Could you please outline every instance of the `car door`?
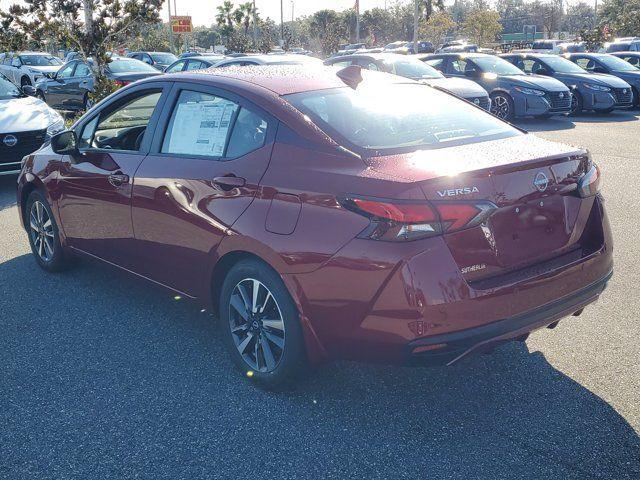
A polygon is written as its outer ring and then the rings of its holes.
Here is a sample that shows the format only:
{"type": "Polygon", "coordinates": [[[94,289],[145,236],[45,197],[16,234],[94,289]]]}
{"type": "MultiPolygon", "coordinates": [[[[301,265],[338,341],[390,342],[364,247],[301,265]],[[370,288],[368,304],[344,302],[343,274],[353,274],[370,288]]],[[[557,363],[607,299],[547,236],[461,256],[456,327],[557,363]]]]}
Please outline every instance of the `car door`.
{"type": "Polygon", "coordinates": [[[206,86],[184,83],[175,86],[170,99],[165,105],[149,154],[142,163],[135,176],[133,189],[132,214],[136,243],[137,263],[134,271],[190,296],[197,296],[209,287],[207,273],[217,246],[238,218],[250,204],[257,193],[259,183],[269,163],[277,122],[267,113],[246,100],[227,91],[206,86]]]}
{"type": "Polygon", "coordinates": [[[131,219],[131,203],[132,183],[136,170],[147,154],[154,129],[169,87],[167,83],[153,82],[128,88],[99,109],[84,117],[75,129],[78,136],[79,155],[75,157],[62,156],[60,164],[55,192],[62,227],[69,246],[126,268],[130,265],[130,247],[133,240],[133,229],[131,219]]]}
{"type": "Polygon", "coordinates": [[[47,81],[47,89],[46,98],[48,104],[55,108],[64,109],[69,107],[71,91],[71,85],[74,71],[78,62],[76,61],[72,61],[65,65],[58,71],[52,81],[47,81]]]}
{"type": "Polygon", "coordinates": [[[93,75],[91,69],[85,62],[78,61],[70,83],[70,97],[69,108],[76,110],[84,108],[85,97],[92,88],[93,82],[93,75]]]}

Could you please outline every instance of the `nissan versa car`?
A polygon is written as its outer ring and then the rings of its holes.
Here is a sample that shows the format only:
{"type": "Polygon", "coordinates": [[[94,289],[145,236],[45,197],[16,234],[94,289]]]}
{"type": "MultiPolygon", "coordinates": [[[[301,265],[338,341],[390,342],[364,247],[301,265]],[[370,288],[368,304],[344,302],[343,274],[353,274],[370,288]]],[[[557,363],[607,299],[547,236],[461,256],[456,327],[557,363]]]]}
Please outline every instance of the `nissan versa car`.
{"type": "Polygon", "coordinates": [[[640,85],[640,69],[632,65],[624,60],[610,54],[598,53],[576,53],[564,55],[567,59],[575,63],[587,71],[593,73],[607,74],[619,78],[619,85],[611,89],[611,94],[616,98],[616,107],[621,108],[628,107],[632,105],[640,105],[639,99],[640,85]]]}
{"type": "Polygon", "coordinates": [[[63,62],[58,58],[50,54],[38,52],[20,52],[18,53],[7,53],[0,64],[0,73],[4,74],[11,81],[18,86],[33,85],[41,78],[58,70],[60,66],[63,62]]]}
{"type": "Polygon", "coordinates": [[[324,64],[336,67],[345,67],[351,65],[357,65],[363,68],[391,73],[415,80],[449,92],[473,103],[487,110],[491,107],[488,92],[472,80],[452,78],[448,79],[436,69],[414,57],[408,57],[404,55],[391,53],[364,54],[354,54],[326,60],[324,64]]]}
{"type": "Polygon", "coordinates": [[[605,113],[613,111],[615,108],[629,106],[630,87],[622,80],[611,75],[589,72],[562,56],[548,54],[528,53],[509,53],[501,56],[505,59],[527,73],[536,75],[549,76],[559,80],[569,87],[572,93],[571,114],[578,114],[584,110],[592,110],[605,113]]]}
{"type": "Polygon", "coordinates": [[[61,115],[49,107],[43,102],[32,96],[35,92],[34,87],[26,85],[20,88],[8,80],[4,75],[0,73],[0,175],[14,175],[20,172],[23,157],[39,149],[52,135],[64,130],[64,121],[61,115]]]}
{"type": "Polygon", "coordinates": [[[47,271],[67,268],[72,254],[92,258],[136,274],[218,312],[223,338],[237,367],[262,386],[272,387],[332,358],[401,363],[451,363],[509,340],[524,340],[532,330],[555,325],[563,316],[578,315],[601,294],[612,274],[612,237],[599,187],[601,173],[586,151],[538,139],[464,101],[404,78],[351,66],[341,70],[324,67],[280,65],[202,70],[143,80],[119,90],[84,115],[71,129],[53,137],[50,144],[26,158],[17,185],[18,206],[36,262],[47,271]]]}
{"type": "Polygon", "coordinates": [[[509,120],[515,117],[530,116],[544,118],[557,114],[565,114],[570,112],[571,104],[570,90],[562,83],[552,78],[533,75],[526,75],[523,71],[501,58],[491,55],[476,53],[444,53],[423,57],[424,61],[441,71],[448,77],[464,77],[474,80],[489,92],[491,100],[491,112],[500,118],[509,120]]]}

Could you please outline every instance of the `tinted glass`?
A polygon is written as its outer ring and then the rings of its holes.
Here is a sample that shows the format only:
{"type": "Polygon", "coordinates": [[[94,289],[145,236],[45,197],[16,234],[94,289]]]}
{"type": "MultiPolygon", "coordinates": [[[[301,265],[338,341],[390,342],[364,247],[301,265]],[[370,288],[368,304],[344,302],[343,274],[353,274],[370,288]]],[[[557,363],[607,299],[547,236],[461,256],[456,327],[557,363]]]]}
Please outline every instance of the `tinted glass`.
{"type": "Polygon", "coordinates": [[[417,59],[408,58],[400,60],[384,61],[384,64],[388,67],[390,72],[401,76],[415,79],[426,78],[441,78],[444,76],[431,66],[417,59]]]}
{"type": "Polygon", "coordinates": [[[182,69],[185,63],[185,61],[179,61],[181,62],[177,62],[173,65],[169,67],[166,71],[168,73],[173,73],[182,71],[182,69]]]}
{"type": "Polygon", "coordinates": [[[73,71],[75,67],[75,63],[73,63],[66,66],[60,70],[57,74],[57,78],[70,78],[72,75],[73,71]]]}
{"type": "Polygon", "coordinates": [[[445,93],[416,84],[384,85],[384,95],[380,91],[380,87],[375,85],[362,85],[358,89],[344,88],[307,92],[290,95],[284,97],[339,143],[350,143],[362,148],[379,150],[409,147],[434,146],[457,140],[477,141],[478,139],[497,138],[519,135],[518,131],[509,125],[461,100],[454,99],[445,93]]]}
{"type": "Polygon", "coordinates": [[[562,57],[545,57],[544,59],[540,60],[551,69],[556,72],[561,73],[584,73],[584,70],[574,63],[567,59],[562,57]]]}
{"type": "Polygon", "coordinates": [[[226,157],[235,157],[244,155],[263,146],[265,142],[267,129],[267,122],[257,114],[244,108],[241,108],[236,119],[226,152],[226,157]]]}
{"type": "Polygon", "coordinates": [[[152,53],[150,55],[154,62],[166,65],[168,65],[172,63],[177,60],[177,57],[171,53],[152,53]]]}
{"type": "Polygon", "coordinates": [[[74,74],[74,76],[79,77],[91,76],[91,71],[87,64],[82,63],[78,64],[78,65],[74,74]]]}
{"type": "Polygon", "coordinates": [[[617,57],[613,56],[606,55],[602,55],[596,57],[598,61],[604,65],[611,70],[616,71],[637,71],[637,68],[625,61],[617,57]]]}
{"type": "Polygon", "coordinates": [[[630,50],[631,43],[629,42],[622,42],[618,43],[613,43],[608,46],[607,51],[609,52],[613,52],[626,51],[630,50]]]}
{"type": "Polygon", "coordinates": [[[23,64],[29,66],[58,66],[64,64],[59,58],[49,55],[30,55],[20,55],[20,60],[21,58],[23,64]]]}
{"type": "Polygon", "coordinates": [[[525,72],[523,72],[512,64],[501,58],[493,56],[489,56],[485,57],[473,57],[472,61],[485,73],[492,73],[498,75],[521,75],[525,72]]]}
{"type": "Polygon", "coordinates": [[[153,91],[142,94],[135,94],[127,101],[114,110],[101,113],[100,120],[96,123],[94,119],[84,128],[82,136],[84,142],[91,147],[129,151],[138,151],[149,121],[161,96],[161,91],[153,91]]]}
{"type": "Polygon", "coordinates": [[[188,71],[201,69],[207,67],[200,61],[194,60],[190,60],[187,65],[187,69],[188,71]]]}
{"type": "Polygon", "coordinates": [[[14,98],[18,98],[22,96],[22,94],[18,88],[12,83],[3,76],[0,76],[0,100],[4,100],[14,98]]]}
{"type": "Polygon", "coordinates": [[[162,152],[167,153],[197,156],[222,157],[224,152],[232,120],[239,105],[225,99],[204,93],[184,90],[181,93],[174,109],[163,141],[162,152]]]}
{"type": "Polygon", "coordinates": [[[143,62],[132,59],[120,59],[111,61],[108,65],[108,69],[113,73],[126,73],[130,72],[135,73],[156,73],[159,71],[147,64],[143,62]]]}

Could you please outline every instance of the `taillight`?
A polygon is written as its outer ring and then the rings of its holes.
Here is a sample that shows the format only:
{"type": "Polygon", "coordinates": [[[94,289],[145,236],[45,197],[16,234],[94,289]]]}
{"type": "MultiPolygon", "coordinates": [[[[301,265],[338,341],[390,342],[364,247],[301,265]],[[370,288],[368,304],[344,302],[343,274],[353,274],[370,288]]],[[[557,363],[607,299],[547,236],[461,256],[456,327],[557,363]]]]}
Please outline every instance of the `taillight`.
{"type": "Polygon", "coordinates": [[[601,187],[602,181],[601,173],[599,168],[594,162],[591,167],[587,173],[582,177],[578,183],[578,187],[577,191],[579,196],[583,198],[586,198],[597,194],[601,187]]]}
{"type": "Polygon", "coordinates": [[[346,208],[369,218],[371,223],[358,237],[363,238],[391,241],[408,241],[452,232],[476,226],[485,221],[497,208],[493,203],[484,201],[458,202],[424,202],[378,199],[358,197],[348,197],[341,200],[341,204],[346,208]]]}

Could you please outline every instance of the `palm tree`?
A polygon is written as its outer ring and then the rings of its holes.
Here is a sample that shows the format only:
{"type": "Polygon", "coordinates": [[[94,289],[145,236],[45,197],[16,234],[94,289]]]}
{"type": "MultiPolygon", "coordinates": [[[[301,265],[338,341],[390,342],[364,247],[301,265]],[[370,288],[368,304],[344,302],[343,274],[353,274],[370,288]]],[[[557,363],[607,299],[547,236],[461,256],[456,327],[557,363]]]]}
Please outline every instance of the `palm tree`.
{"type": "Polygon", "coordinates": [[[229,0],[225,0],[222,5],[217,6],[216,22],[220,26],[221,34],[228,39],[233,31],[233,16],[234,6],[233,2],[229,0]]]}

